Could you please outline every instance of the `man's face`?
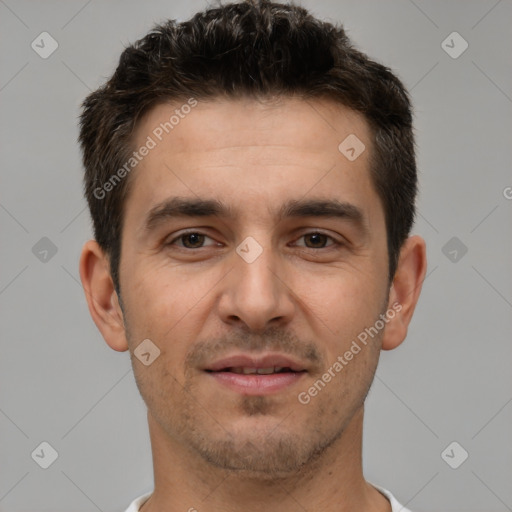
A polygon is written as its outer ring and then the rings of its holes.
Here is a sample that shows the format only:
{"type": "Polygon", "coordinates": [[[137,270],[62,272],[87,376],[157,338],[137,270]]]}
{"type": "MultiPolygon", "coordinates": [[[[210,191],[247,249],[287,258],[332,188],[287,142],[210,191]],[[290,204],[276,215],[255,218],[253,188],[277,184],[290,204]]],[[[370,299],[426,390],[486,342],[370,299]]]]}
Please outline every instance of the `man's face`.
{"type": "Polygon", "coordinates": [[[299,400],[347,351],[360,333],[373,325],[388,306],[388,261],[384,212],[369,175],[370,132],[364,119],[356,113],[327,101],[290,99],[269,105],[250,100],[200,102],[160,143],[153,134],[156,127],[167,121],[179,105],[157,105],[141,122],[136,133],[135,147],[141,147],[150,135],[158,143],[133,171],[131,190],[125,206],[120,273],[121,297],[130,353],[144,340],[149,338],[161,353],[148,367],[132,356],[136,380],[151,417],[168,439],[218,466],[275,476],[288,474],[318,456],[339,437],[361,407],[374,375],[380,348],[380,333],[371,339],[335,375],[304,403],[299,400]],[[360,156],[351,162],[337,147],[352,133],[367,146],[360,156]],[[198,207],[182,208],[184,202],[210,201],[220,211],[198,207]]]}

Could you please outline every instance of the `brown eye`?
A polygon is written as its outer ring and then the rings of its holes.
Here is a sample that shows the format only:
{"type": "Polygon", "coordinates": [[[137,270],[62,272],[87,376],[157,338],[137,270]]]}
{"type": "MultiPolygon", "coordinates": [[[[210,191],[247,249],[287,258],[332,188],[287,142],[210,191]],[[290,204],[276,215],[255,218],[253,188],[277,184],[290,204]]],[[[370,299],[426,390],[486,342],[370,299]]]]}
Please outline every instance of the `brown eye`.
{"type": "Polygon", "coordinates": [[[327,242],[328,237],[327,236],[320,233],[312,233],[314,234],[309,234],[304,237],[306,241],[309,240],[312,248],[320,248],[324,247],[327,242]]]}
{"type": "Polygon", "coordinates": [[[189,233],[181,236],[180,238],[182,241],[184,247],[189,248],[197,248],[202,246],[204,242],[205,236],[199,233],[189,233]]]}
{"type": "Polygon", "coordinates": [[[206,235],[199,232],[195,232],[191,231],[191,232],[181,234],[165,244],[168,246],[173,246],[175,245],[181,248],[192,249],[197,249],[209,246],[215,245],[215,241],[206,235]],[[205,244],[205,243],[206,240],[210,240],[212,242],[205,244]]]}
{"type": "Polygon", "coordinates": [[[336,245],[337,242],[330,236],[319,232],[313,232],[304,235],[298,240],[304,239],[305,244],[297,244],[300,246],[308,248],[316,249],[320,249],[336,245]],[[330,245],[327,243],[331,241],[330,245]]]}

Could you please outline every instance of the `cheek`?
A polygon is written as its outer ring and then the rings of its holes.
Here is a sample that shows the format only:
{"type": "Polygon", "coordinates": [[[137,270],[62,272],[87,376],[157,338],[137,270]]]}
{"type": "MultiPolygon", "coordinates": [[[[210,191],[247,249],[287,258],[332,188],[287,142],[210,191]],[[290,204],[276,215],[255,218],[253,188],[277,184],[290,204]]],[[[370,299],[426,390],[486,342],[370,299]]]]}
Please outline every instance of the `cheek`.
{"type": "Polygon", "coordinates": [[[332,270],[326,273],[307,276],[303,274],[296,279],[294,290],[305,306],[304,310],[309,316],[312,322],[318,326],[320,339],[326,337],[331,340],[331,350],[339,349],[366,327],[373,324],[380,313],[385,300],[385,284],[382,276],[377,276],[375,271],[348,267],[332,270]]]}
{"type": "Polygon", "coordinates": [[[215,285],[222,277],[222,269],[213,267],[201,272],[183,265],[171,265],[163,258],[158,261],[151,261],[130,267],[126,265],[126,271],[130,278],[126,280],[127,287],[123,293],[123,300],[126,304],[131,337],[135,339],[151,338],[163,351],[168,343],[172,344],[174,361],[180,360],[180,354],[185,352],[188,341],[196,339],[202,324],[201,320],[209,293],[215,289],[215,285]]]}

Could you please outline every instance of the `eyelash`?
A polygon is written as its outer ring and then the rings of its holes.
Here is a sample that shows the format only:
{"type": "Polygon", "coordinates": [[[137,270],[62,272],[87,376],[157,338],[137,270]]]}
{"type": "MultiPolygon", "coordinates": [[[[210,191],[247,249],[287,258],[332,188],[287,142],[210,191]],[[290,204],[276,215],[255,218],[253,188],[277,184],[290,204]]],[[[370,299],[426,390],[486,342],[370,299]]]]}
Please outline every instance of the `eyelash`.
{"type": "MultiPolygon", "coordinates": [[[[325,237],[330,240],[331,240],[331,244],[324,247],[315,248],[313,247],[299,246],[303,249],[313,249],[311,250],[327,249],[331,248],[335,246],[342,246],[343,244],[339,241],[335,239],[331,236],[324,233],[320,231],[312,231],[303,234],[296,240],[298,240],[304,237],[314,235],[320,235],[325,237]]],[[[210,239],[213,239],[206,234],[199,231],[189,231],[183,233],[163,245],[170,246],[174,245],[176,241],[181,240],[185,237],[194,234],[200,235],[210,239]]],[[[192,251],[205,248],[205,245],[197,248],[190,248],[183,246],[177,246],[180,248],[188,251],[192,251]]],[[[210,245],[213,246],[214,244],[210,245]]]]}

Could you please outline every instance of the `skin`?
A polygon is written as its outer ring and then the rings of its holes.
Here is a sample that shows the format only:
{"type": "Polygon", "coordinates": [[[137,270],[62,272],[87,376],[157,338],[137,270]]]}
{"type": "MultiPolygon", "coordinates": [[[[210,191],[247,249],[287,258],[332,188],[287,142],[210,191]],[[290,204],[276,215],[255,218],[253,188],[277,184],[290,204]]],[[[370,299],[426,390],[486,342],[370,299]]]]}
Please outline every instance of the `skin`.
{"type": "MultiPolygon", "coordinates": [[[[118,351],[130,350],[136,382],[147,405],[154,466],[155,492],[142,508],[143,512],[197,510],[201,512],[243,509],[248,512],[266,509],[344,511],[391,511],[389,501],[364,479],[361,460],[364,401],[375,373],[380,351],[396,348],[405,338],[426,271],[425,243],[419,236],[408,237],[401,250],[398,268],[391,285],[388,279],[388,260],[384,211],[369,174],[371,135],[364,117],[329,100],[288,98],[270,102],[250,99],[201,102],[143,160],[130,176],[132,187],[125,206],[120,273],[121,303],[114,289],[106,256],[94,240],[84,244],[79,270],[93,320],[110,347],[118,351]],[[297,382],[283,390],[266,396],[248,396],[220,385],[202,369],[204,365],[234,352],[261,354],[271,349],[291,355],[308,369],[297,382]],[[161,201],[174,197],[216,199],[230,207],[234,216],[166,218],[150,231],[144,228],[148,213],[161,201]],[[298,394],[309,389],[350,347],[353,340],[397,302],[402,310],[306,405],[299,403],[298,394]],[[287,200],[334,199],[355,206],[362,214],[361,221],[334,217],[276,217],[276,212],[287,200]],[[350,133],[365,143],[366,150],[352,163],[337,148],[350,133]],[[160,356],[146,367],[132,353],[143,339],[149,339],[160,349],[160,356]],[[250,264],[240,257],[235,249],[250,235],[261,245],[262,253],[250,264]],[[178,238],[188,228],[207,237],[178,238]]],[[[161,104],[152,109],[138,124],[134,147],[139,147],[159,124],[167,120],[178,105],[161,104]]]]}

